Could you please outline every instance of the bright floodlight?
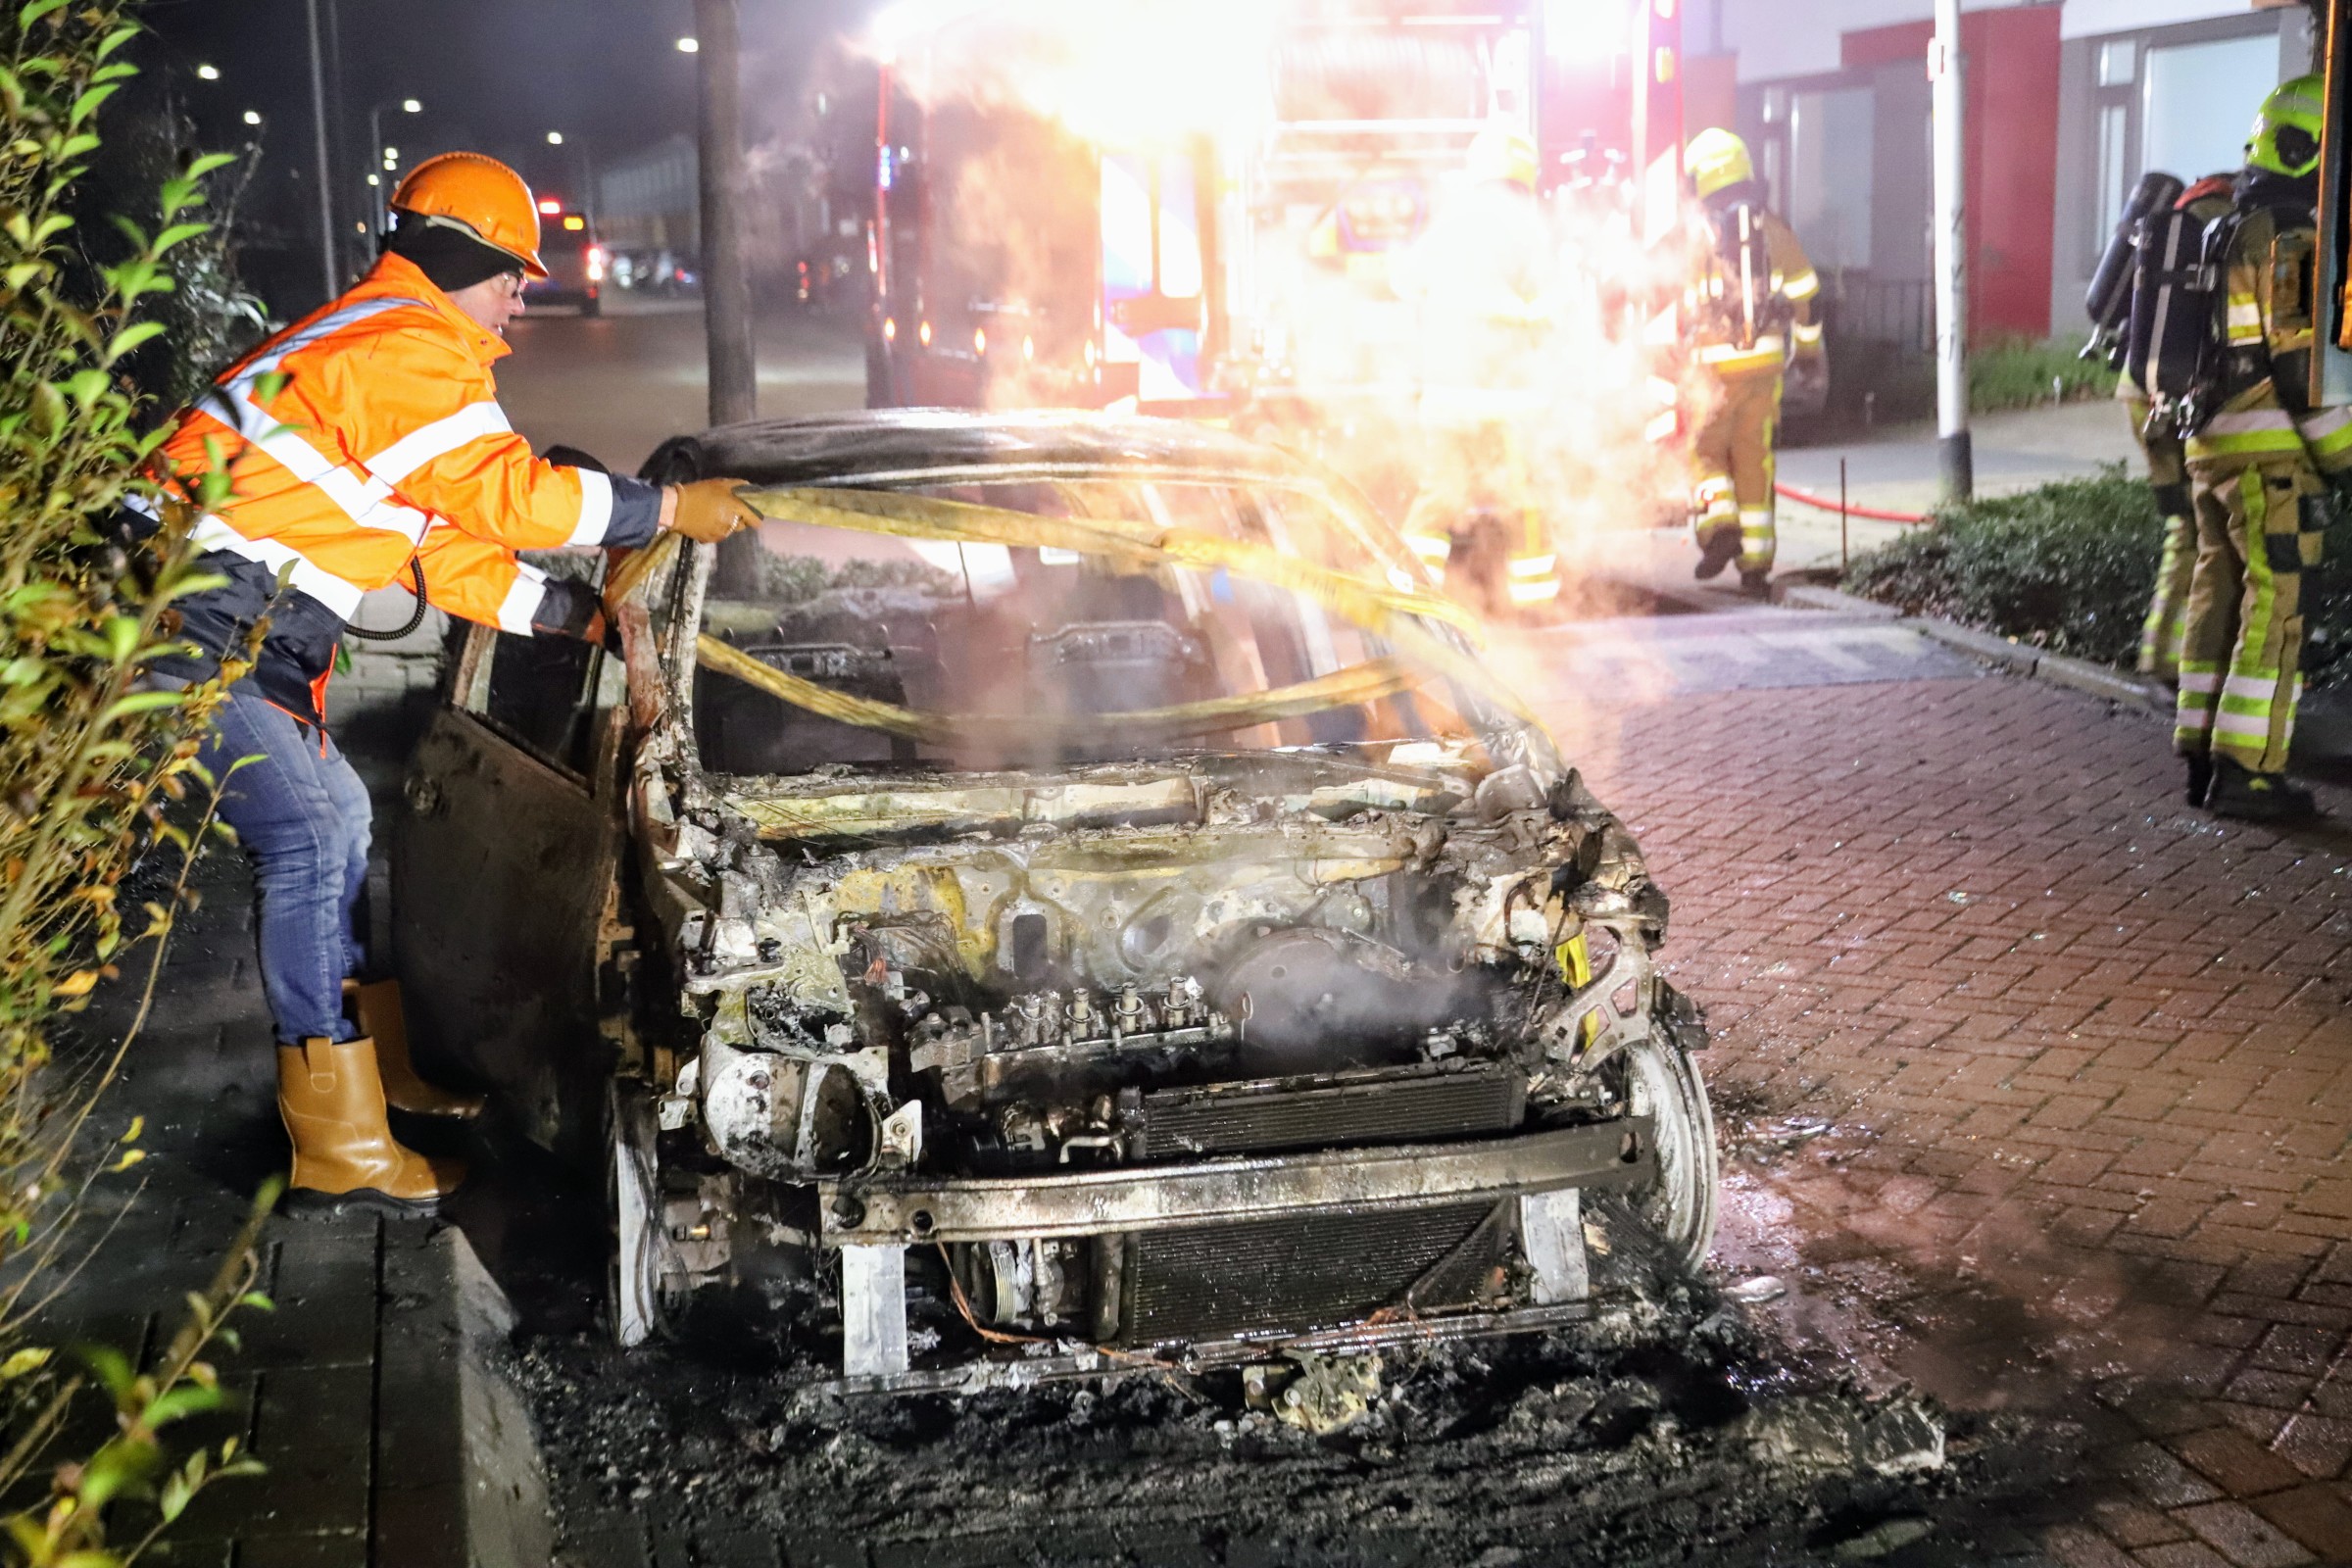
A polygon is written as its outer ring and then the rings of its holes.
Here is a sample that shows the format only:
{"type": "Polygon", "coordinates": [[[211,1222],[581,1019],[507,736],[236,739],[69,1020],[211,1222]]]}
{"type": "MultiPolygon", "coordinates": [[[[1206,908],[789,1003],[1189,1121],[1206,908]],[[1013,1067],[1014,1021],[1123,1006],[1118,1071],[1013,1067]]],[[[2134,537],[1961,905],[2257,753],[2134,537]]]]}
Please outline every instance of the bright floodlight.
{"type": "Polygon", "coordinates": [[[565,140],[562,131],[549,131],[546,136],[547,142],[551,145],[562,146],[565,140]]]}
{"type": "Polygon", "coordinates": [[[202,64],[197,69],[197,74],[200,79],[208,81],[215,81],[220,79],[220,74],[217,67],[209,64],[202,64]]]}
{"type": "Polygon", "coordinates": [[[677,50],[682,53],[693,54],[699,52],[699,39],[691,36],[677,38],[676,45],[677,50]]]}
{"type": "Polygon", "coordinates": [[[262,122],[262,117],[258,112],[249,109],[243,113],[242,118],[244,123],[253,126],[259,126],[262,122]]]}
{"type": "Polygon", "coordinates": [[[412,114],[419,113],[422,107],[420,101],[415,98],[407,98],[402,101],[401,107],[404,112],[412,114]]]}
{"type": "Polygon", "coordinates": [[[1544,15],[1547,52],[1554,58],[1595,65],[1632,49],[1632,24],[1639,7],[1625,5],[1624,0],[1546,0],[1544,15]]]}

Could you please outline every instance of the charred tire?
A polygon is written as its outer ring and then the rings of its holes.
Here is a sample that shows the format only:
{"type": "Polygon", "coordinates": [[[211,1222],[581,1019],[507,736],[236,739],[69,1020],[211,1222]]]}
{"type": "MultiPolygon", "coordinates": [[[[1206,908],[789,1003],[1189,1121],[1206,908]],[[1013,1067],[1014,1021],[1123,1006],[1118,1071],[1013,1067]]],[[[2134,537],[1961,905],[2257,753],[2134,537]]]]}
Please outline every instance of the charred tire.
{"type": "Polygon", "coordinates": [[[1696,1066],[1686,1052],[1659,1034],[1630,1045],[1622,1054],[1626,1087],[1634,1114],[1652,1116],[1659,1174],[1653,1185],[1626,1195],[1634,1210],[1685,1267],[1695,1271],[1703,1262],[1715,1232],[1719,1163],[1710,1105],[1696,1066]]]}

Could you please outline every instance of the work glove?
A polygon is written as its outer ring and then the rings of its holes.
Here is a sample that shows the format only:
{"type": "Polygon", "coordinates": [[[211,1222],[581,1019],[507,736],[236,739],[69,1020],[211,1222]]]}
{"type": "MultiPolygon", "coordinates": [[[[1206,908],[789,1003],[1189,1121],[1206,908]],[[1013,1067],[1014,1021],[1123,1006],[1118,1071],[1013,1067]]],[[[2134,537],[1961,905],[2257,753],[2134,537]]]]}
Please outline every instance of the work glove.
{"type": "Polygon", "coordinates": [[[662,525],[698,543],[715,543],[743,527],[757,524],[760,515],[737,496],[746,481],[724,477],[707,479],[670,487],[664,501],[662,525]]]}

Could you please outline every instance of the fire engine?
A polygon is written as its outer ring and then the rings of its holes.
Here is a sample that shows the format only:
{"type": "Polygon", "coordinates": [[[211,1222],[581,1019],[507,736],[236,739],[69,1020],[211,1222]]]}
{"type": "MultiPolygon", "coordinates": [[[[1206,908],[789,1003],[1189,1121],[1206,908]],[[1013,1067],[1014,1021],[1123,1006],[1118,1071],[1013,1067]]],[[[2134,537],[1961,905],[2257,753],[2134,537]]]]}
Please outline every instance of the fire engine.
{"type": "MultiPolygon", "coordinates": [[[[1081,407],[1214,417],[1321,450],[1396,517],[1412,495],[1408,441],[1360,437],[1410,414],[1414,391],[1413,308],[1392,284],[1391,263],[1420,236],[1481,129],[1498,124],[1527,135],[1538,148],[1539,196],[1562,216],[1575,201],[1612,201],[1638,235],[1663,243],[1678,220],[1682,109],[1676,0],[1543,0],[1536,5],[1454,0],[1291,0],[1254,38],[1227,40],[1214,100],[1185,99],[1176,113],[1114,124],[1122,85],[1100,60],[1071,61],[1056,18],[1015,0],[885,18],[875,140],[867,398],[870,406],[1081,407]],[[1055,95],[1077,71],[1106,114],[1070,113],[1055,95]]],[[[1131,46],[1132,90],[1174,72],[1144,30],[1131,46]]]]}

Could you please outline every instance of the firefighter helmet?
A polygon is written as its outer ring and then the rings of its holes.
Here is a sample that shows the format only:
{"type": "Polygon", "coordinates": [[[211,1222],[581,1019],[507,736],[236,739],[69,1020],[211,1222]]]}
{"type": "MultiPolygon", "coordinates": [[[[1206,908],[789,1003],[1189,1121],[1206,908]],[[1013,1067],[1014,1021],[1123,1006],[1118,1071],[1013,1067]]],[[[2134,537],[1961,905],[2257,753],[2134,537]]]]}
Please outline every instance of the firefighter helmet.
{"type": "Polygon", "coordinates": [[[2318,163],[2323,122],[2324,81],[2320,75],[2308,74],[2290,80],[2274,89],[2262,103],[2245,147],[2248,167],[2289,176],[2300,176],[2311,172],[2318,163]]]}
{"type": "Polygon", "coordinates": [[[1466,168],[1472,180],[1477,183],[1497,182],[1513,184],[1532,190],[1536,186],[1538,172],[1538,153],[1535,143],[1528,136],[1499,126],[1490,125],[1475,136],[1467,151],[1466,168]]]}
{"type": "Polygon", "coordinates": [[[1698,197],[1705,199],[1730,186],[1753,178],[1753,167],[1748,148],[1740,136],[1719,127],[1708,127],[1690,139],[1685,156],[1685,169],[1693,180],[1698,197]]]}
{"type": "Polygon", "coordinates": [[[530,188],[515,172],[497,160],[471,152],[452,152],[429,158],[410,172],[392,195],[389,205],[396,211],[414,214],[427,222],[450,225],[515,259],[521,270],[536,279],[550,275],[539,258],[540,228],[538,208],[530,188]]]}

